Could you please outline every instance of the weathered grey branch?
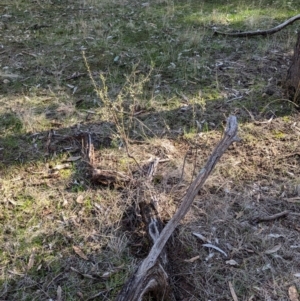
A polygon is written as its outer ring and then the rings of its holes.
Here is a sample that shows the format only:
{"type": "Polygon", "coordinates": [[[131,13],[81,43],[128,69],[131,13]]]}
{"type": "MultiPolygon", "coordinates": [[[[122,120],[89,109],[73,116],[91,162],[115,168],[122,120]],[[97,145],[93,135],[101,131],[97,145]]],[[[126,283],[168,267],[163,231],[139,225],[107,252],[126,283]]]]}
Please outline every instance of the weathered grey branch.
{"type": "Polygon", "coordinates": [[[289,214],[289,211],[287,210],[284,211],[270,216],[263,216],[255,218],[254,221],[256,223],[271,221],[273,221],[273,220],[285,217],[289,214]]]}
{"type": "Polygon", "coordinates": [[[265,30],[250,31],[242,32],[227,32],[229,33],[216,31],[215,30],[214,35],[222,35],[234,37],[243,37],[256,36],[260,35],[265,36],[273,34],[280,31],[281,30],[287,26],[290,25],[295,22],[295,21],[300,19],[300,14],[297,15],[289,19],[277,26],[273,28],[265,30]]]}
{"type": "MultiPolygon", "coordinates": [[[[144,259],[133,276],[129,279],[116,299],[116,301],[140,301],[147,292],[154,290],[161,286],[161,283],[158,283],[157,279],[161,279],[167,282],[168,280],[168,276],[164,270],[159,258],[168,240],[180,222],[184,217],[188,211],[195,197],[203,185],[219,159],[232,143],[239,140],[237,135],[238,127],[237,121],[235,116],[229,116],[226,129],[223,137],[212,153],[204,167],[190,186],[184,196],[181,204],[172,218],[159,235],[155,234],[154,244],[150,251],[149,255],[144,259]],[[153,273],[155,273],[156,277],[153,277],[153,273]]],[[[161,291],[159,292],[163,294],[165,292],[161,291]]]]}

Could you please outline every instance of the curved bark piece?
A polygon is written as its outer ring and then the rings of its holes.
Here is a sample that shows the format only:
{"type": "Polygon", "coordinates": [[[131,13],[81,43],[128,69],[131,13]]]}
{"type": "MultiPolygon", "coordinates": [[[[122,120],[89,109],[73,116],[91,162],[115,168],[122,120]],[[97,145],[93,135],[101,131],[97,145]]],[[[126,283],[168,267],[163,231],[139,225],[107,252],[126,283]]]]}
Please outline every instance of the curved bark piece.
{"type": "Polygon", "coordinates": [[[256,36],[260,35],[265,36],[273,34],[281,30],[287,26],[300,19],[300,14],[297,15],[289,19],[277,26],[273,28],[266,30],[249,31],[243,32],[232,32],[226,33],[224,32],[214,31],[214,35],[222,35],[234,37],[243,37],[256,36]]]}
{"type": "Polygon", "coordinates": [[[153,223],[149,225],[150,234],[154,243],[148,255],[141,263],[135,273],[123,287],[116,299],[116,301],[141,301],[144,295],[150,292],[154,292],[154,295],[160,294],[160,300],[168,300],[168,297],[161,299],[162,296],[171,296],[168,292],[169,288],[168,281],[168,276],[164,269],[164,248],[168,240],[180,222],[184,217],[188,211],[194,199],[210,174],[216,164],[224,153],[232,143],[239,140],[237,135],[238,127],[236,116],[229,116],[226,129],[223,137],[212,153],[204,167],[199,173],[196,178],[189,187],[183,199],[181,204],[174,215],[161,232],[152,218],[150,216],[150,219],[153,223]]]}

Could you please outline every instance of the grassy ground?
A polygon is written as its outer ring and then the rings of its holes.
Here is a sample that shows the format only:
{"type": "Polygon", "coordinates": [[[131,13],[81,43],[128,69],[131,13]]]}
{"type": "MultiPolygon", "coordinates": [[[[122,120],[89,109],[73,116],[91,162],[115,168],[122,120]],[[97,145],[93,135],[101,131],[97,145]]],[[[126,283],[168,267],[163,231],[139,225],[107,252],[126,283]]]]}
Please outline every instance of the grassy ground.
{"type": "Polygon", "coordinates": [[[170,219],[193,176],[201,167],[222,134],[226,117],[232,113],[238,117],[242,142],[233,146],[224,156],[171,240],[169,248],[172,274],[171,284],[178,300],[233,300],[229,281],[239,300],[299,300],[292,297],[292,290],[300,290],[300,196],[299,147],[300,124],[298,111],[293,103],[285,99],[281,87],[290,61],[299,22],[268,38],[240,39],[212,35],[213,31],[252,30],[273,27],[299,12],[300,6],[296,1],[227,1],[157,0],[148,2],[108,0],[43,1],[5,0],[0,3],[0,274],[0,300],[112,300],[141,259],[145,257],[150,248],[143,225],[137,213],[137,204],[142,198],[141,190],[132,182],[140,176],[137,163],[142,166],[155,156],[165,160],[158,168],[154,181],[155,192],[160,199],[163,219],[170,219]],[[95,148],[95,163],[100,169],[121,172],[131,179],[131,184],[114,186],[93,183],[82,147],[82,132],[90,132],[95,148]],[[286,210],[291,211],[287,217],[267,222],[255,223],[255,217],[275,214],[286,210]],[[226,252],[228,256],[204,247],[194,233],[199,233],[226,252]]]}

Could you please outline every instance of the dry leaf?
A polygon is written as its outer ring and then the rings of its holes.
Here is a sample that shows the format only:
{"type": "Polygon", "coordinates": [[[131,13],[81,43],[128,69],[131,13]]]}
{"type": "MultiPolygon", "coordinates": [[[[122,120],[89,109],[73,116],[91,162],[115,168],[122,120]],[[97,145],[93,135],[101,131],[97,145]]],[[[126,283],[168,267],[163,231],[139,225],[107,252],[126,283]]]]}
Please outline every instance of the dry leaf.
{"type": "Polygon", "coordinates": [[[299,301],[299,295],[295,286],[293,285],[294,286],[290,286],[288,290],[289,297],[291,301],[299,301]]]}
{"type": "Polygon", "coordinates": [[[67,163],[63,164],[59,164],[50,169],[50,171],[57,170],[68,169],[72,167],[71,164],[67,163]]]}
{"type": "Polygon", "coordinates": [[[215,249],[216,250],[223,254],[226,258],[227,256],[227,255],[223,250],[218,247],[215,246],[211,244],[203,244],[202,246],[215,249]]]}
{"type": "Polygon", "coordinates": [[[62,290],[61,286],[58,286],[57,289],[57,301],[62,301],[62,290]]]}
{"type": "Polygon", "coordinates": [[[225,262],[225,263],[232,266],[238,266],[238,263],[234,260],[232,259],[225,262]]]}
{"type": "Polygon", "coordinates": [[[195,261],[201,257],[199,256],[199,255],[192,258],[184,260],[184,262],[188,262],[191,263],[195,261]]]}
{"type": "Polygon", "coordinates": [[[108,278],[115,272],[113,271],[106,271],[108,272],[104,272],[101,276],[103,278],[108,278]]]}
{"type": "Polygon", "coordinates": [[[88,258],[79,247],[75,246],[73,246],[73,249],[78,256],[85,260],[89,260],[88,258]]]}
{"type": "Polygon", "coordinates": [[[276,252],[280,249],[282,245],[280,244],[279,244],[275,246],[271,249],[265,251],[265,254],[271,254],[276,252]]]}
{"type": "Polygon", "coordinates": [[[70,267],[71,270],[79,274],[81,274],[78,270],[73,267],[70,267]]]}
{"type": "Polygon", "coordinates": [[[14,206],[18,205],[16,204],[18,203],[13,200],[13,199],[8,199],[9,203],[10,203],[14,206]]]}
{"type": "Polygon", "coordinates": [[[238,299],[233,286],[231,282],[230,281],[228,282],[231,294],[234,301],[238,301],[238,299]]]}
{"type": "Polygon", "coordinates": [[[83,195],[79,195],[76,200],[76,202],[80,204],[84,203],[84,199],[83,195]]]}
{"type": "Polygon", "coordinates": [[[197,237],[201,239],[201,240],[205,242],[209,242],[210,244],[211,241],[201,234],[199,233],[193,232],[192,234],[197,237]]]}
{"type": "Polygon", "coordinates": [[[243,213],[245,212],[241,211],[237,213],[236,214],[236,219],[242,218],[241,217],[245,214],[243,213]]]}
{"type": "Polygon", "coordinates": [[[80,157],[82,156],[73,156],[69,157],[66,161],[67,162],[72,162],[77,161],[82,158],[80,157]]]}
{"type": "Polygon", "coordinates": [[[29,270],[33,267],[34,263],[35,253],[32,253],[29,258],[28,265],[27,266],[28,271],[29,270]]]}

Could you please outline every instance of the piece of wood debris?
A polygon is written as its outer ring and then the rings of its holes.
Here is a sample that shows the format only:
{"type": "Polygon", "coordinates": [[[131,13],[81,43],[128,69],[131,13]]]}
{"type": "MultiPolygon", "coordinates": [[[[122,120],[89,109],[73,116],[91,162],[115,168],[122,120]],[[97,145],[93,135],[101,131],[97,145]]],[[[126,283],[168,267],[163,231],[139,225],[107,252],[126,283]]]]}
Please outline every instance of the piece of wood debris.
{"type": "Polygon", "coordinates": [[[230,281],[228,282],[231,294],[234,301],[238,301],[238,299],[233,286],[231,282],[230,281]]]}
{"type": "Polygon", "coordinates": [[[193,262],[199,259],[200,258],[199,254],[198,256],[196,256],[192,258],[184,260],[184,262],[192,263],[193,262]]]}
{"type": "Polygon", "coordinates": [[[287,210],[284,211],[270,216],[257,217],[253,219],[253,222],[256,223],[271,221],[273,221],[273,220],[285,217],[289,214],[289,211],[287,210]]]}

